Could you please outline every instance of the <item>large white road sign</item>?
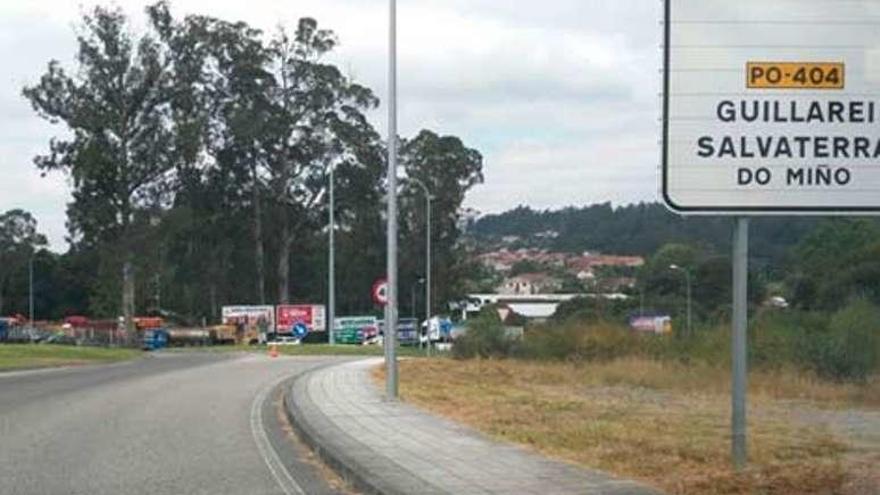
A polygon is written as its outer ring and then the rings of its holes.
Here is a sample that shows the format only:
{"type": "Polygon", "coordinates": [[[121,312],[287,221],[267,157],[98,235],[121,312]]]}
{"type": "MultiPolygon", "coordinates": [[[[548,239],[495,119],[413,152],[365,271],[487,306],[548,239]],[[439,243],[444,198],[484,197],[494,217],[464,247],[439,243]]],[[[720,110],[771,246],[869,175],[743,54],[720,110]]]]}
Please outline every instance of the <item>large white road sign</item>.
{"type": "Polygon", "coordinates": [[[684,213],[755,214],[768,213],[868,213],[880,210],[880,0],[666,0],[664,54],[663,197],[672,210],[684,213]]]}

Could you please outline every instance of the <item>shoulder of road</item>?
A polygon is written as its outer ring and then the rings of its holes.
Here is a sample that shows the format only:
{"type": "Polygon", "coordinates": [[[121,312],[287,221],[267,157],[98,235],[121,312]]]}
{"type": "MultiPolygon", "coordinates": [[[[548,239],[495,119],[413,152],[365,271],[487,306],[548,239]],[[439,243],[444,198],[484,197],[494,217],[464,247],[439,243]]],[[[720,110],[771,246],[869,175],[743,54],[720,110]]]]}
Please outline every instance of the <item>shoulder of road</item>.
{"type": "Polygon", "coordinates": [[[370,370],[381,363],[381,359],[368,359],[321,368],[303,375],[293,382],[284,403],[292,424],[321,457],[360,491],[378,494],[559,494],[609,494],[658,495],[658,491],[629,480],[617,479],[607,474],[548,459],[523,448],[494,441],[470,429],[426,413],[406,404],[386,401],[371,381],[370,370]]]}

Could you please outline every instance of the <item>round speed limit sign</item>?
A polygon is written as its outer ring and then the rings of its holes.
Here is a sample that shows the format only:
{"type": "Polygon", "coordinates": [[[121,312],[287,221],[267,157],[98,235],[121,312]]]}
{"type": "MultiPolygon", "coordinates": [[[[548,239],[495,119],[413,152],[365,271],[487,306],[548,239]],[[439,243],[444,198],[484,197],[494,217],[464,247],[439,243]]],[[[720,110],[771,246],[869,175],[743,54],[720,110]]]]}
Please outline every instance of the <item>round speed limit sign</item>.
{"type": "Polygon", "coordinates": [[[375,304],[385,306],[388,302],[387,289],[388,291],[387,281],[384,277],[376,281],[373,285],[372,290],[372,298],[375,304]]]}

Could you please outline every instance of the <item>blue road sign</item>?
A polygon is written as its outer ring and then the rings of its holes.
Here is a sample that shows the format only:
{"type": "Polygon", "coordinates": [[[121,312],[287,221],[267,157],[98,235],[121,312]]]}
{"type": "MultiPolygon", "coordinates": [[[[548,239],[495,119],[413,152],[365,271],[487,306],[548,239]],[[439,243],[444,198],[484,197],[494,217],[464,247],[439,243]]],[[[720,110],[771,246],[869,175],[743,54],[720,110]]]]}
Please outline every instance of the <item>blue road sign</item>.
{"type": "Polygon", "coordinates": [[[308,328],[306,324],[302,322],[298,322],[293,325],[292,332],[293,336],[300,340],[302,340],[307,336],[309,332],[308,328]]]}

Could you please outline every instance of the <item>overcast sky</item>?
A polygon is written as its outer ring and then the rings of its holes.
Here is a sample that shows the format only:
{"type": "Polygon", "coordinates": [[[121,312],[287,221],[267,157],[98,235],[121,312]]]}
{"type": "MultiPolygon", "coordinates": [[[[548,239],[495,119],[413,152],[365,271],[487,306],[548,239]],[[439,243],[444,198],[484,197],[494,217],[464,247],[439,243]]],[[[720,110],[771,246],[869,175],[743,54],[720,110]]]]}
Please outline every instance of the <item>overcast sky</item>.
{"type": "MultiPolygon", "coordinates": [[[[660,2],[653,0],[547,0],[540,2],[504,0],[398,0],[401,134],[411,136],[423,128],[458,136],[484,154],[486,183],[471,192],[466,204],[484,213],[499,212],[523,204],[542,209],[611,201],[618,204],[657,199],[660,42],[660,2]]],[[[42,179],[31,159],[46,150],[49,138],[64,131],[39,119],[21,96],[21,87],[37,80],[53,57],[69,65],[75,53],[75,30],[83,9],[95,4],[87,1],[43,0],[36,2],[3,2],[0,6],[0,59],[3,63],[0,94],[0,212],[19,207],[33,212],[56,250],[66,249],[65,206],[71,197],[65,176],[56,173],[42,179]]],[[[387,0],[257,0],[237,1],[173,0],[174,15],[208,14],[230,20],[242,20],[270,32],[280,24],[293,27],[299,17],[310,16],[337,32],[342,44],[332,58],[348,73],[383,97],[386,93],[387,0]]],[[[143,1],[116,0],[138,25],[143,23],[143,1]]],[[[384,135],[384,108],[371,117],[384,135]]]]}

